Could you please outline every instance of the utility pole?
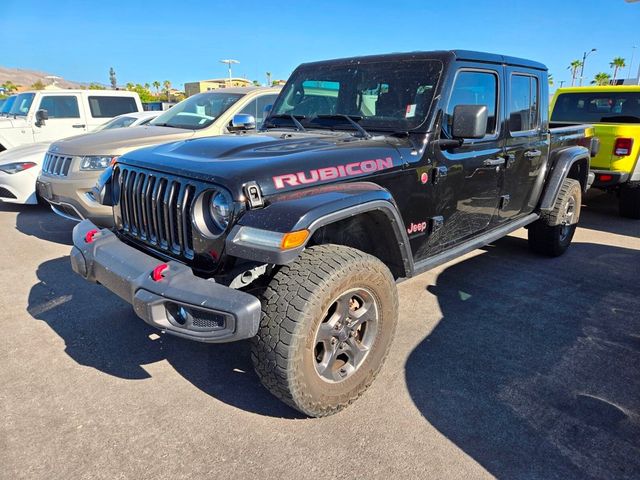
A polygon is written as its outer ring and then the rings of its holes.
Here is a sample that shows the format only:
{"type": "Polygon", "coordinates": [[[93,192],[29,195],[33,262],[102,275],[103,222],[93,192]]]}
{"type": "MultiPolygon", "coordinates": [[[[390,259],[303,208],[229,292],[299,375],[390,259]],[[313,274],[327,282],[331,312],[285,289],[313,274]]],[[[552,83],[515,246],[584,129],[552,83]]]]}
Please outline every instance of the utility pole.
{"type": "Polygon", "coordinates": [[[565,82],[563,79],[562,81],[558,82],[560,83],[560,87],[558,88],[562,88],[565,82]]]}
{"type": "Polygon", "coordinates": [[[584,67],[586,59],[588,56],[590,54],[596,51],[596,48],[592,48],[589,52],[584,52],[581,68],[580,77],[580,81],[579,85],[582,86],[583,82],[584,67]]]}

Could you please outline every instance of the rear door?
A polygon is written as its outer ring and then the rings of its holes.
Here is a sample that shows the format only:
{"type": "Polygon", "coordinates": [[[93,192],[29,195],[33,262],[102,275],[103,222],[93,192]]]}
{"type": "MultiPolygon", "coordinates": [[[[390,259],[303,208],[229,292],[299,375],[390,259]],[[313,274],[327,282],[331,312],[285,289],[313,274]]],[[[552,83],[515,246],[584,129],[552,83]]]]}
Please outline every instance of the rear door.
{"type": "Polygon", "coordinates": [[[501,192],[499,215],[495,218],[499,222],[529,213],[535,208],[535,200],[533,196],[535,185],[548,154],[548,127],[546,111],[543,118],[540,107],[542,95],[546,95],[546,85],[542,84],[543,76],[538,71],[506,66],[505,71],[506,95],[505,109],[506,127],[504,176],[501,192]]]}
{"type": "Polygon", "coordinates": [[[43,93],[35,110],[46,110],[48,115],[48,120],[44,121],[44,125],[36,126],[34,122],[34,138],[36,142],[43,141],[54,141],[58,139],[81,134],[87,132],[86,123],[81,112],[79,98],[79,94],[50,93],[43,93]]]}
{"type": "Polygon", "coordinates": [[[434,232],[431,240],[434,253],[449,245],[463,240],[486,230],[497,210],[499,198],[499,184],[501,177],[501,169],[504,162],[501,104],[502,79],[502,66],[488,65],[480,69],[474,66],[464,67],[457,71],[449,100],[445,109],[443,121],[443,137],[450,137],[454,110],[456,105],[486,105],[489,112],[489,119],[485,136],[480,139],[465,139],[462,146],[448,150],[435,149],[432,178],[437,184],[438,211],[443,223],[440,229],[434,232]]]}

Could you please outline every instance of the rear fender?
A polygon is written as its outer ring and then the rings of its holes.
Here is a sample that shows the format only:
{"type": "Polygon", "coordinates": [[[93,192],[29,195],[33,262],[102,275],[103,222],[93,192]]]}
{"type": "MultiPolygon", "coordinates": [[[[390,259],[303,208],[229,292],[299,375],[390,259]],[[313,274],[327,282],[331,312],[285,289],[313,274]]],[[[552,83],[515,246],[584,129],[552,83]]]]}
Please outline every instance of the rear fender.
{"type": "Polygon", "coordinates": [[[388,221],[388,226],[393,232],[402,261],[405,275],[409,275],[413,268],[412,259],[408,238],[400,215],[391,194],[385,189],[376,184],[368,182],[355,182],[351,183],[321,186],[280,195],[271,199],[266,208],[247,211],[233,228],[225,243],[225,250],[228,255],[266,263],[282,264],[291,263],[304,249],[306,244],[294,249],[283,251],[242,245],[239,239],[239,232],[242,227],[250,227],[270,232],[284,233],[306,229],[310,232],[309,239],[322,227],[366,212],[382,212],[388,221]]]}
{"type": "Polygon", "coordinates": [[[544,213],[552,211],[554,207],[561,187],[565,179],[570,176],[579,180],[584,192],[588,187],[589,169],[590,151],[586,147],[580,146],[572,146],[553,151],[551,154],[550,165],[550,172],[546,180],[546,184],[541,196],[539,204],[539,210],[544,213]]]}

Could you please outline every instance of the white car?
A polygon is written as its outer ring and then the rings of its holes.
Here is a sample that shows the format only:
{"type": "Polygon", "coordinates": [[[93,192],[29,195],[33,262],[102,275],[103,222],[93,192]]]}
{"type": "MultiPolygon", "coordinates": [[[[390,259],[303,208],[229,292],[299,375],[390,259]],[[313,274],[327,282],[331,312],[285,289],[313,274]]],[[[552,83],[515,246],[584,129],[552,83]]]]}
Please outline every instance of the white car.
{"type": "MultiPolygon", "coordinates": [[[[12,148],[0,153],[0,202],[23,204],[37,204],[38,200],[35,191],[36,180],[41,170],[44,157],[52,142],[39,142],[12,148]]],[[[141,112],[127,113],[114,118],[108,122],[97,127],[94,131],[128,127],[132,127],[144,125],[164,112],[149,111],[151,112],[141,112]]]]}
{"type": "Polygon", "coordinates": [[[109,90],[60,90],[42,90],[22,92],[13,96],[13,103],[7,115],[0,118],[0,151],[7,150],[23,145],[46,141],[50,142],[71,136],[89,132],[111,118],[127,113],[143,111],[139,96],[136,92],[109,90]]]}

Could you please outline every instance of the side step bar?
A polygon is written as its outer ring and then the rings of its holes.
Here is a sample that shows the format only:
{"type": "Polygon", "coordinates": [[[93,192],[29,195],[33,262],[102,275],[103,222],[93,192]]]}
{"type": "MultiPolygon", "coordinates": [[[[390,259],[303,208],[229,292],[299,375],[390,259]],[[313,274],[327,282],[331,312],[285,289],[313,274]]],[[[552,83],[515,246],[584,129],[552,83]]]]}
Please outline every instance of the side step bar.
{"type": "Polygon", "coordinates": [[[521,228],[534,222],[539,219],[538,213],[532,213],[516,221],[500,227],[491,230],[478,237],[469,240],[446,251],[418,262],[414,265],[413,276],[415,276],[461,256],[474,250],[489,244],[521,228]]]}

